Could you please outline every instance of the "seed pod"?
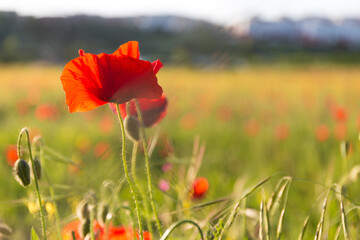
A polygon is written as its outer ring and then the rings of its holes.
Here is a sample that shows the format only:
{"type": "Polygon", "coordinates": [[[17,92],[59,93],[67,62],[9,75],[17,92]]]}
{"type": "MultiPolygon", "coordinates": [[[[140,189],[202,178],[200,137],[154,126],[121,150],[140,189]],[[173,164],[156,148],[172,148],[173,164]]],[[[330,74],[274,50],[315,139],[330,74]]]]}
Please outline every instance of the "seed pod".
{"type": "Polygon", "coordinates": [[[124,125],[127,137],[131,140],[134,141],[139,141],[140,137],[139,130],[139,122],[136,117],[135,117],[131,115],[127,115],[125,118],[124,123],[124,125]]]}
{"type": "Polygon", "coordinates": [[[101,226],[104,226],[106,222],[106,220],[109,210],[109,206],[107,204],[103,203],[101,203],[98,209],[97,219],[101,226]]]}
{"type": "Polygon", "coordinates": [[[0,224],[0,235],[3,236],[10,236],[12,234],[12,230],[7,224],[1,223],[0,224]]]}
{"type": "Polygon", "coordinates": [[[78,231],[81,238],[84,238],[90,231],[90,219],[84,219],[86,220],[81,220],[81,223],[80,223],[78,231]]]}
{"type": "Polygon", "coordinates": [[[81,201],[77,207],[76,211],[77,213],[78,218],[81,220],[85,220],[89,218],[90,217],[89,206],[87,202],[88,201],[82,200],[84,201],[81,201]]]}
{"type": "Polygon", "coordinates": [[[15,179],[18,183],[24,187],[28,186],[30,183],[30,168],[28,164],[25,160],[21,159],[18,159],[15,164],[12,171],[13,171],[13,175],[15,179]]]}
{"type": "MultiPolygon", "coordinates": [[[[36,156],[33,161],[34,162],[34,166],[37,179],[40,180],[42,175],[41,172],[41,164],[38,158],[36,156]]],[[[30,163],[31,171],[31,177],[34,178],[33,169],[32,170],[32,166],[30,163]]]]}

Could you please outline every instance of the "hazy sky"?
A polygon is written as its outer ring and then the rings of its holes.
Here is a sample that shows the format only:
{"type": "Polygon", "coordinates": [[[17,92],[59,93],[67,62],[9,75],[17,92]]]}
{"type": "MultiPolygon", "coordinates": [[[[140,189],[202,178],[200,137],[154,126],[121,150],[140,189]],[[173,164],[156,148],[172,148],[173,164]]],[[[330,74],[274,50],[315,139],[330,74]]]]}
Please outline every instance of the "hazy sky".
{"type": "Polygon", "coordinates": [[[166,0],[105,0],[89,1],[63,0],[58,1],[50,0],[0,0],[0,11],[6,11],[10,10],[15,11],[22,15],[45,16],[58,16],[78,14],[86,14],[115,17],[139,15],[172,14],[208,20],[212,22],[224,24],[250,17],[256,15],[266,18],[276,18],[284,16],[299,18],[307,16],[323,16],[332,18],[353,17],[360,17],[360,0],[259,0],[166,0]]]}

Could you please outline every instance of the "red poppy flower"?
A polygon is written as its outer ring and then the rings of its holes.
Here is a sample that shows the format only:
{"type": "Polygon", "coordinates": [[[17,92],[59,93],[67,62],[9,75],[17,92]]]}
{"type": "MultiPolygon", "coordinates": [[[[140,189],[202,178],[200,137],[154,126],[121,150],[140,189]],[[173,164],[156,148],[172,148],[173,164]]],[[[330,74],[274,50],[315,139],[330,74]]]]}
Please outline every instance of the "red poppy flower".
{"type": "Polygon", "coordinates": [[[108,54],[102,53],[97,55],[86,53],[79,49],[79,57],[72,60],[66,65],[60,78],[66,95],[66,101],[70,112],[82,112],[91,110],[102,105],[110,102],[120,104],[124,103],[134,98],[146,98],[153,99],[160,98],[162,94],[162,88],[158,85],[156,74],[163,64],[158,60],[153,63],[139,59],[140,55],[137,41],[131,41],[122,45],[112,54],[108,54]]]}
{"type": "MultiPolygon", "coordinates": [[[[134,234],[136,234],[136,238],[139,239],[139,235],[133,231],[134,230],[130,227],[126,227],[122,226],[115,227],[110,224],[108,228],[108,238],[110,240],[133,240],[134,238],[134,234]]],[[[77,240],[81,240],[79,233],[79,229],[80,221],[78,220],[74,220],[63,227],[62,232],[62,236],[64,240],[73,240],[72,235],[72,231],[74,231],[76,239],[77,240]]],[[[105,240],[106,239],[105,229],[102,227],[96,221],[93,226],[94,228],[94,234],[99,237],[95,239],[101,240],[105,240]]],[[[152,239],[151,234],[145,231],[143,232],[144,240],[150,240],[152,239]]]]}
{"type": "Polygon", "coordinates": [[[18,159],[17,149],[17,145],[8,145],[5,149],[6,158],[7,162],[11,167],[14,166],[15,163],[18,159]]]}
{"type": "MultiPolygon", "coordinates": [[[[164,94],[159,98],[157,99],[137,99],[141,110],[145,128],[146,127],[150,127],[156,124],[162,120],[165,116],[166,114],[167,104],[167,100],[164,94]]],[[[129,109],[130,115],[137,117],[137,113],[136,106],[134,101],[131,101],[127,104],[129,104],[129,109]]],[[[121,115],[124,119],[127,115],[126,108],[126,103],[119,106],[121,115]]],[[[111,108],[114,110],[115,108],[113,104],[112,104],[111,108]]]]}
{"type": "Polygon", "coordinates": [[[333,116],[336,121],[341,122],[345,122],[347,119],[347,112],[345,108],[341,106],[335,106],[333,109],[333,116]]]}
{"type": "Polygon", "coordinates": [[[202,177],[201,178],[197,178],[194,182],[192,188],[192,197],[195,199],[199,199],[203,197],[207,193],[209,186],[208,180],[206,178],[202,177]]]}

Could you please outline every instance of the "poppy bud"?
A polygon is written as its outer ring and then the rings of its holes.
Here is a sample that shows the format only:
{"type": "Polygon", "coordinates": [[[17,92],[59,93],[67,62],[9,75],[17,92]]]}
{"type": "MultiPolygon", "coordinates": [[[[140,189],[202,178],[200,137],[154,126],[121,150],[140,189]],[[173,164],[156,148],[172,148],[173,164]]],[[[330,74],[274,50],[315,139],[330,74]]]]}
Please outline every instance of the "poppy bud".
{"type": "Polygon", "coordinates": [[[30,183],[30,168],[28,164],[25,160],[21,159],[18,159],[15,164],[12,171],[13,171],[13,175],[17,182],[21,185],[25,187],[29,185],[30,183]]]}
{"type": "MultiPolygon", "coordinates": [[[[33,161],[36,175],[37,179],[40,180],[41,178],[41,164],[38,158],[36,156],[33,161]]],[[[32,166],[30,163],[31,171],[31,177],[34,178],[32,166]]]]}
{"type": "Polygon", "coordinates": [[[12,233],[12,229],[7,225],[3,223],[0,223],[0,236],[10,236],[12,233]]]}
{"type": "Polygon", "coordinates": [[[346,158],[347,156],[348,158],[351,149],[351,145],[350,142],[346,141],[342,141],[340,147],[340,149],[342,157],[346,158]]]}
{"type": "Polygon", "coordinates": [[[101,203],[99,207],[98,212],[97,218],[100,224],[100,225],[104,226],[106,222],[107,217],[109,210],[109,206],[107,204],[101,203]]]}
{"type": "Polygon", "coordinates": [[[139,141],[140,137],[139,130],[139,121],[135,117],[131,115],[127,115],[125,118],[124,123],[125,130],[128,138],[133,141],[139,141]]]}
{"type": "Polygon", "coordinates": [[[80,223],[78,231],[81,238],[84,238],[90,231],[90,219],[84,219],[86,220],[81,220],[81,223],[80,223]]]}
{"type": "Polygon", "coordinates": [[[81,201],[79,205],[78,205],[76,210],[78,218],[81,220],[85,220],[89,218],[90,216],[89,206],[87,202],[88,201],[82,200],[84,201],[81,201]]]}

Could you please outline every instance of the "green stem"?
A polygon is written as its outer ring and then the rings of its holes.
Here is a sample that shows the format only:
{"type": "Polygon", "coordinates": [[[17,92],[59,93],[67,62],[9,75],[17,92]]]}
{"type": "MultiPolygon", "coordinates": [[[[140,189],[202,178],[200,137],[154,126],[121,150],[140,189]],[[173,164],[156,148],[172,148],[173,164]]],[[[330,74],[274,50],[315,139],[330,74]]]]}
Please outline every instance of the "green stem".
{"type": "Polygon", "coordinates": [[[138,221],[140,236],[141,240],[143,240],[143,231],[141,219],[140,211],[138,203],[138,200],[135,192],[133,183],[130,178],[127,165],[126,154],[126,145],[125,132],[124,125],[120,112],[119,106],[120,105],[116,104],[117,113],[119,122],[121,127],[122,137],[122,157],[124,170],[126,178],[129,184],[130,189],[134,199],[135,207],[138,221]]]}
{"type": "Polygon", "coordinates": [[[44,145],[44,144],[41,138],[37,138],[34,144],[39,143],[40,159],[41,164],[43,165],[42,170],[48,183],[49,187],[49,191],[52,202],[54,206],[54,210],[55,224],[57,231],[58,237],[60,240],[62,239],[61,232],[61,228],[60,224],[58,211],[57,204],[55,200],[55,192],[51,181],[45,170],[46,166],[45,168],[44,145]]]}
{"type": "Polygon", "coordinates": [[[145,130],[144,124],[140,107],[138,101],[134,99],[140,124],[141,128],[141,129],[140,133],[144,151],[146,171],[148,183],[148,189],[150,200],[150,201],[154,215],[159,233],[161,236],[162,234],[162,230],[160,221],[158,215],[154,200],[150,171],[149,157],[148,154],[146,141],[145,130]]]}
{"type": "Polygon", "coordinates": [[[183,224],[188,223],[189,223],[195,226],[198,230],[201,238],[199,239],[204,239],[203,233],[199,225],[195,222],[191,220],[184,220],[176,222],[169,227],[165,232],[160,239],[161,240],[166,240],[169,236],[172,231],[174,231],[175,228],[183,224]]]}
{"type": "Polygon", "coordinates": [[[151,235],[153,235],[153,230],[150,219],[149,220],[150,213],[149,208],[149,204],[147,200],[147,197],[138,181],[136,173],[136,162],[137,156],[138,142],[134,142],[133,145],[132,155],[131,162],[131,174],[132,176],[136,187],[139,191],[142,199],[143,199],[143,203],[146,217],[146,221],[148,226],[148,229],[151,235]]]}
{"type": "Polygon", "coordinates": [[[22,135],[25,133],[27,138],[27,143],[29,151],[30,160],[31,162],[34,179],[38,198],[40,211],[42,224],[43,239],[46,240],[47,240],[46,234],[46,230],[44,214],[40,192],[37,176],[33,158],[32,153],[29,134],[27,128],[23,128],[20,132],[18,139],[17,145],[18,155],[20,158],[20,147],[22,135]]]}

